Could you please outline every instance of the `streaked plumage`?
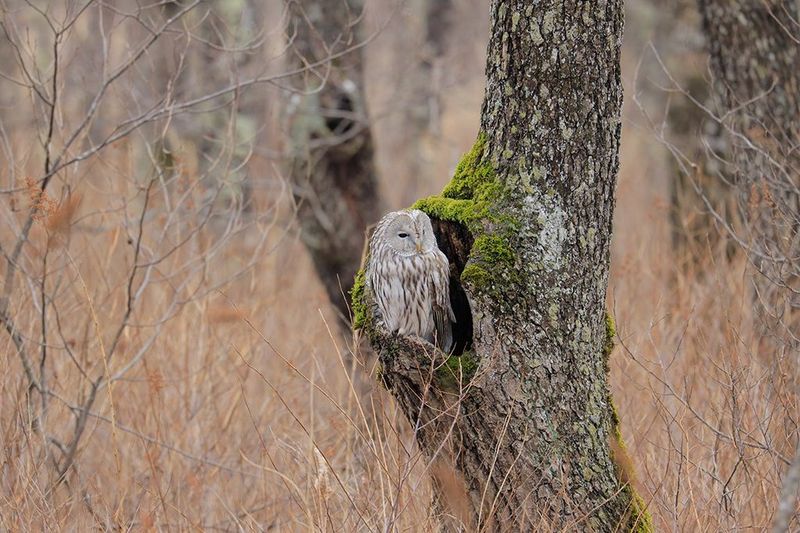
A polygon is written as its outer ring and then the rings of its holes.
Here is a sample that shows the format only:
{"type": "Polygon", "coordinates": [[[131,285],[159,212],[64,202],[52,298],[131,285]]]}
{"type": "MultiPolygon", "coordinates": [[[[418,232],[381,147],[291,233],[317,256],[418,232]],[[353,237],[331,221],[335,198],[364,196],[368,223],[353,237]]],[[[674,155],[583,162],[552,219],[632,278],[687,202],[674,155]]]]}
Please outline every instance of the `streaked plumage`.
{"type": "Polygon", "coordinates": [[[387,330],[405,335],[415,335],[435,344],[445,351],[449,351],[452,344],[452,324],[455,320],[449,297],[449,266],[447,257],[439,250],[428,215],[418,209],[392,212],[384,216],[378,224],[370,242],[370,253],[367,271],[367,283],[372,291],[379,314],[379,320],[387,330]]]}

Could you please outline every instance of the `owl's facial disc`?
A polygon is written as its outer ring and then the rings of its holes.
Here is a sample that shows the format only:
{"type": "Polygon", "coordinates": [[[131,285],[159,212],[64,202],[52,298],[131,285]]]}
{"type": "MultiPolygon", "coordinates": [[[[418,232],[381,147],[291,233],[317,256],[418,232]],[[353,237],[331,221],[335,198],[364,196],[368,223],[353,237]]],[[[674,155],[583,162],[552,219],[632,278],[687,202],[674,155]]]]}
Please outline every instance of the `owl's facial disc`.
{"type": "Polygon", "coordinates": [[[416,244],[417,238],[413,220],[408,216],[400,216],[394,221],[388,229],[386,237],[391,248],[402,255],[407,256],[415,254],[417,246],[416,244]]]}
{"type": "Polygon", "coordinates": [[[386,231],[386,238],[391,248],[397,253],[404,256],[410,256],[428,253],[436,249],[436,242],[429,217],[422,211],[412,210],[396,217],[386,231]]]}

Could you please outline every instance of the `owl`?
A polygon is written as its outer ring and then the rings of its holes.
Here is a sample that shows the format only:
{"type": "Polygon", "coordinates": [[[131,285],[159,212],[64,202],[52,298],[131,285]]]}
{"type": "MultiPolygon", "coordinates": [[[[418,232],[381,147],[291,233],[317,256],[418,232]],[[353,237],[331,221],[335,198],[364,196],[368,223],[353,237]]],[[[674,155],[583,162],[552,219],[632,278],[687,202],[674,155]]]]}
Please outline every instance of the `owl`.
{"type": "Polygon", "coordinates": [[[420,210],[405,210],[388,213],[380,220],[370,241],[370,250],[366,281],[373,295],[379,316],[379,322],[390,331],[405,335],[415,335],[437,345],[443,351],[450,351],[452,344],[452,324],[455,320],[449,297],[449,265],[447,257],[438,249],[429,216],[420,210]]]}

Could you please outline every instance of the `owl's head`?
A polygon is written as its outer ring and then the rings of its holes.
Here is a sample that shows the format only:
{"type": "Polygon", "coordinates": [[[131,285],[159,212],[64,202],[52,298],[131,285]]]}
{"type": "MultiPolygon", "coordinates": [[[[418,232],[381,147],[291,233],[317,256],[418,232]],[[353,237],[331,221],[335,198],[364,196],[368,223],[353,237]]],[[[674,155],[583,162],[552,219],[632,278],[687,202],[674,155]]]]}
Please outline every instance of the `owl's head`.
{"type": "Polygon", "coordinates": [[[410,256],[427,253],[437,248],[436,242],[430,219],[427,214],[419,210],[396,211],[383,230],[383,240],[396,253],[403,256],[410,256]]]}

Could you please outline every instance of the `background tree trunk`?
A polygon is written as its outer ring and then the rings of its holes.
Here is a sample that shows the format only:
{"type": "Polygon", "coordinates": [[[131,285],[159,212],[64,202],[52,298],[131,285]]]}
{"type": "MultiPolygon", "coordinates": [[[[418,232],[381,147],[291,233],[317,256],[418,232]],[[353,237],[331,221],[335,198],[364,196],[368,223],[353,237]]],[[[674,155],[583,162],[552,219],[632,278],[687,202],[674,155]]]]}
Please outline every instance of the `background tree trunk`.
{"type": "MultiPolygon", "coordinates": [[[[669,190],[671,233],[673,260],[680,267],[674,274],[686,272],[704,261],[712,252],[723,251],[728,259],[732,258],[737,249],[715,223],[714,217],[706,211],[705,201],[709,202],[717,212],[729,215],[736,203],[729,184],[729,177],[722,173],[722,161],[728,160],[728,140],[721,125],[709,118],[704,109],[712,106],[715,100],[708,79],[708,54],[700,23],[701,17],[696,0],[649,0],[643,10],[649,12],[654,27],[652,36],[641,35],[645,30],[640,22],[639,34],[632,37],[642,50],[649,38],[653,54],[658,54],[659,61],[642,61],[637,68],[637,102],[652,118],[654,110],[667,110],[665,122],[674,154],[669,158],[670,170],[669,190]],[[695,169],[686,163],[686,159],[696,164],[695,169]],[[674,90],[667,92],[662,89],[668,86],[674,90]]],[[[632,32],[627,32],[626,43],[631,44],[632,32]]]]}
{"type": "MultiPolygon", "coordinates": [[[[792,375],[797,379],[797,350],[800,345],[800,291],[800,149],[800,3],[787,1],[699,0],[717,91],[723,106],[723,121],[732,144],[741,223],[735,226],[739,244],[745,249],[756,271],[753,280],[755,306],[762,333],[760,351],[777,374],[786,358],[792,375]]],[[[796,504],[800,482],[800,446],[795,450],[787,442],[784,454],[796,456],[783,477],[783,487],[774,525],[774,531],[786,531],[797,512],[796,504]]]]}
{"type": "Polygon", "coordinates": [[[798,346],[795,314],[800,305],[796,292],[800,285],[800,267],[797,260],[800,250],[800,152],[797,148],[800,130],[800,6],[797,2],[726,0],[699,0],[716,86],[722,109],[720,115],[732,145],[733,169],[739,194],[739,224],[733,225],[757,272],[754,278],[754,286],[764,332],[774,332],[778,329],[788,330],[792,346],[798,346]]]}
{"type": "Polygon", "coordinates": [[[788,151],[792,142],[796,142],[798,130],[798,111],[800,107],[800,51],[798,44],[800,8],[797,3],[780,1],[752,2],[745,0],[698,0],[712,62],[712,68],[719,88],[730,110],[734,110],[738,120],[746,128],[741,131],[753,136],[757,133],[773,140],[768,146],[776,151],[788,151]],[[750,133],[747,129],[757,127],[764,131],[750,133]]]}
{"type": "Polygon", "coordinates": [[[292,157],[291,172],[302,239],[310,253],[316,270],[331,300],[345,321],[350,317],[348,297],[363,252],[364,228],[377,221],[382,211],[373,152],[373,143],[365,106],[362,75],[362,56],[357,32],[362,15],[361,2],[350,0],[304,0],[288,2],[291,18],[288,34],[291,40],[290,62],[296,67],[311,66],[297,85],[289,106],[289,131],[292,157]]]}
{"type": "Polygon", "coordinates": [[[550,0],[534,6],[521,0],[492,1],[491,30],[486,70],[487,82],[479,138],[441,194],[416,203],[434,218],[440,247],[449,257],[453,268],[451,293],[456,315],[456,352],[450,357],[415,339],[390,336],[374,327],[371,295],[360,282],[356,285],[357,323],[365,329],[381,359],[383,381],[398,399],[417,432],[418,441],[432,457],[447,457],[463,479],[473,526],[528,530],[546,523],[557,528],[610,531],[637,527],[649,529],[649,520],[614,460],[612,448],[622,452],[607,380],[609,343],[612,333],[605,311],[614,192],[618,163],[621,106],[620,49],[623,21],[621,0],[602,4],[550,0]]]}

